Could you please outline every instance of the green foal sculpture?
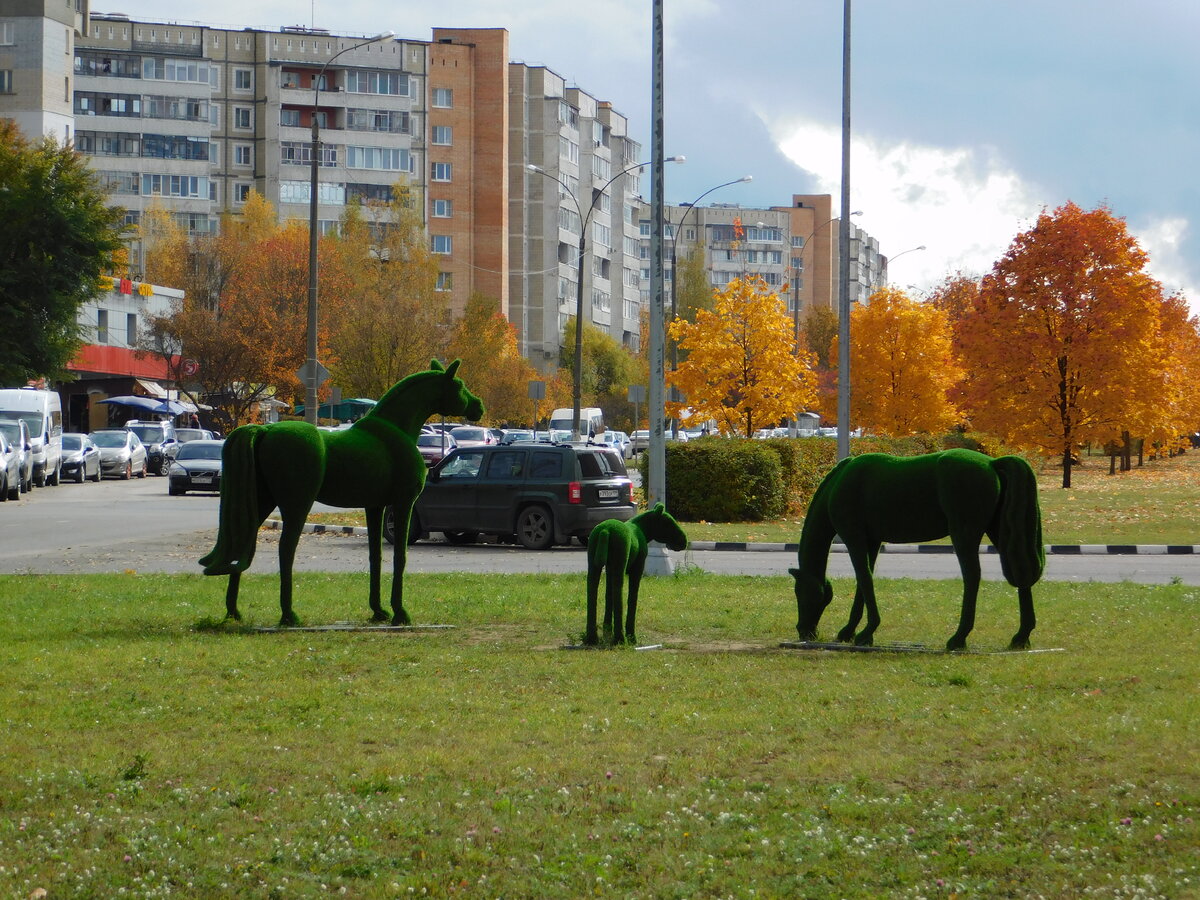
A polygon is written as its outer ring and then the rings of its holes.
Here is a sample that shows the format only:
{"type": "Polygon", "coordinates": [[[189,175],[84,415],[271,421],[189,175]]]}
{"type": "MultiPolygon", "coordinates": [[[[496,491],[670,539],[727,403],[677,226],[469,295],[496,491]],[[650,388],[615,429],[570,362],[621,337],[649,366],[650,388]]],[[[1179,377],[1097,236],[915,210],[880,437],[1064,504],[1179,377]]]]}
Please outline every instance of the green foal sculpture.
{"type": "Polygon", "coordinates": [[[981,572],[978,554],[981,540],[986,533],[998,551],[1005,579],[1018,590],[1020,624],[1010,647],[1027,649],[1035,621],[1031,587],[1041,578],[1045,562],[1036,479],[1030,465],[1017,455],[994,458],[970,450],[958,449],[912,457],[867,454],[841,460],[824,479],[811,500],[800,538],[797,567],[788,571],[794,576],[800,640],[814,640],[821,615],[834,596],[826,574],[829,549],[836,534],[845,543],[858,582],[849,620],[836,639],[869,647],[880,621],[873,584],[873,570],[883,542],[922,542],[950,536],[962,571],[964,590],[958,629],[947,643],[947,650],[962,650],[973,626],[981,572]],[[865,606],[868,625],[854,635],[865,606]]]}
{"type": "Polygon", "coordinates": [[[600,644],[597,629],[598,589],[602,571],[606,569],[605,602],[603,629],[606,638],[614,643],[626,642],[636,645],[635,624],[639,588],[647,557],[649,540],[659,541],[675,551],[681,551],[687,547],[687,536],[661,503],[657,503],[653,508],[626,521],[612,519],[603,521],[594,528],[588,538],[587,615],[584,645],[594,646],[600,644]],[[622,637],[622,590],[626,574],[629,580],[628,608],[622,637]]]}
{"type": "MultiPolygon", "coordinates": [[[[243,426],[232,431],[224,446],[218,537],[214,549],[200,561],[206,575],[230,575],[226,595],[227,618],[240,620],[237,603],[240,575],[252,564],[259,527],[277,505],[283,521],[279,547],[281,626],[299,625],[292,606],[292,570],[298,542],[309,511],[317,501],[337,507],[364,507],[367,521],[370,575],[369,601],[373,622],[388,622],[380,597],[382,520],[386,506],[394,505],[398,534],[407,534],[412,507],[424,485],[427,468],[414,442],[424,422],[434,413],[477,420],[483,416],[483,404],[455,375],[461,361],[456,360],[446,369],[434,359],[428,371],[412,374],[391,387],[368,413],[344,431],[321,431],[309,423],[296,421],[243,426]]],[[[408,625],[411,620],[403,605],[403,577],[406,561],[406,542],[395,545],[391,593],[392,625],[408,625]]]]}

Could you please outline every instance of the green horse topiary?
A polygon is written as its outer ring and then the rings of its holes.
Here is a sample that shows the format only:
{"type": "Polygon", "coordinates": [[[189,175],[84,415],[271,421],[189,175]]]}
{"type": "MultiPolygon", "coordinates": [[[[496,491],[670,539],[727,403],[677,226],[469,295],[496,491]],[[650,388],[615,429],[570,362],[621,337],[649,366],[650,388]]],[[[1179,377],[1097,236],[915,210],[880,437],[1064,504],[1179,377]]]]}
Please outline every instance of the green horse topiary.
{"type": "Polygon", "coordinates": [[[841,460],[821,482],[809,506],[800,538],[797,568],[788,570],[794,576],[800,640],[814,640],[821,615],[832,599],[832,588],[826,577],[828,553],[835,534],[846,544],[858,583],[848,624],[838,633],[838,641],[870,646],[879,623],[872,573],[883,542],[922,542],[950,536],[962,571],[964,590],[959,627],[947,643],[947,650],[962,650],[973,625],[981,573],[978,552],[985,533],[998,551],[1006,580],[1018,590],[1020,623],[1010,647],[1027,649],[1035,621],[1031,589],[1044,572],[1044,553],[1036,478],[1027,461],[1012,455],[993,459],[975,451],[959,449],[913,457],[895,457],[883,454],[867,454],[841,460]],[[854,635],[865,606],[868,625],[854,635]]]}
{"type": "Polygon", "coordinates": [[[584,644],[593,646],[599,644],[597,629],[598,589],[602,571],[607,569],[603,628],[606,639],[619,644],[622,639],[622,590],[626,574],[629,580],[628,609],[624,624],[624,641],[636,645],[635,624],[639,588],[647,557],[649,540],[659,541],[675,551],[681,551],[687,547],[687,536],[661,503],[657,503],[653,508],[626,521],[611,519],[599,523],[588,536],[587,617],[584,644]]]}
{"type": "MultiPolygon", "coordinates": [[[[427,468],[414,442],[424,422],[434,413],[477,420],[483,416],[483,404],[455,375],[461,361],[455,360],[446,370],[434,359],[429,370],[408,376],[389,389],[376,405],[348,430],[322,431],[307,423],[294,421],[239,427],[230,434],[224,446],[218,537],[214,549],[200,561],[206,575],[230,575],[226,596],[227,618],[240,619],[237,603],[240,574],[250,566],[255,553],[258,529],[277,505],[283,521],[279,547],[281,626],[299,625],[292,607],[292,570],[299,537],[314,502],[365,509],[368,533],[372,622],[388,622],[380,598],[382,520],[387,505],[395,507],[397,534],[406,535],[413,505],[424,486],[427,468]]],[[[411,622],[403,604],[403,577],[406,561],[406,542],[400,541],[395,545],[391,599],[391,625],[406,625],[411,622]]]]}

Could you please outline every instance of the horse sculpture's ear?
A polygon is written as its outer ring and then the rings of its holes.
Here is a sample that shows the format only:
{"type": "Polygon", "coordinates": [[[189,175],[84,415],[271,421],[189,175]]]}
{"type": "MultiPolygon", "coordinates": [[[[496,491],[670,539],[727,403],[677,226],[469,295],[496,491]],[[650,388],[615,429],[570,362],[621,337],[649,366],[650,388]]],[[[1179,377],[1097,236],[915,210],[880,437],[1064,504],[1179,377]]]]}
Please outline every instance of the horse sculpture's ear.
{"type": "Polygon", "coordinates": [[[434,371],[442,371],[445,369],[440,362],[436,358],[432,358],[430,364],[430,369],[434,371]]]}
{"type": "Polygon", "coordinates": [[[652,511],[658,513],[665,512],[665,505],[660,501],[655,504],[652,511]]]}
{"type": "Polygon", "coordinates": [[[446,370],[447,377],[453,378],[461,363],[461,359],[455,359],[446,370]]]}

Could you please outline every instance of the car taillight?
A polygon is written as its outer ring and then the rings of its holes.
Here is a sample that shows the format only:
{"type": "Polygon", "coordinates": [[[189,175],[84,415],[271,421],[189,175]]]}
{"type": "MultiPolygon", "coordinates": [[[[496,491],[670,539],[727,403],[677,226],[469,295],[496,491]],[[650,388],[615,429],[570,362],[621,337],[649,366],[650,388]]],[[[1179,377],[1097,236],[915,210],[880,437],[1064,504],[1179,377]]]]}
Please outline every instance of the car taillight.
{"type": "Polygon", "coordinates": [[[569,503],[576,504],[581,503],[582,499],[581,483],[573,481],[568,484],[568,499],[569,503]]]}

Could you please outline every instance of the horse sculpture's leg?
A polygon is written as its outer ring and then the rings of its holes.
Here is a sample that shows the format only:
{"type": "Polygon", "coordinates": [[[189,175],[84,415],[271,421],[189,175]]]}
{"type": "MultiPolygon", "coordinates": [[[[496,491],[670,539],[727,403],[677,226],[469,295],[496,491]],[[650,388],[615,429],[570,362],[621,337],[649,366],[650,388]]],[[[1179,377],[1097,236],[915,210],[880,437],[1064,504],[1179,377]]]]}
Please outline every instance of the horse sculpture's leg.
{"type": "Polygon", "coordinates": [[[281,510],[283,524],[279,546],[280,592],[280,601],[281,613],[280,626],[298,626],[300,622],[293,610],[292,600],[293,586],[293,565],[299,541],[308,512],[298,515],[281,510]]]}
{"type": "Polygon", "coordinates": [[[626,621],[626,641],[631,644],[636,644],[635,623],[640,585],[643,574],[646,557],[643,553],[638,555],[629,568],[629,582],[626,621]]]}
{"type": "MultiPolygon", "coordinates": [[[[382,526],[384,507],[369,507],[365,511],[368,535],[369,569],[369,605],[372,612],[371,621],[375,623],[382,623],[388,621],[388,616],[384,611],[381,604],[381,568],[382,526]]],[[[400,540],[399,533],[396,539],[400,540]]]]}
{"type": "Polygon", "coordinates": [[[1013,637],[1010,643],[1010,649],[1028,649],[1030,645],[1029,637],[1036,624],[1031,587],[1020,587],[1018,591],[1018,595],[1020,618],[1019,630],[1013,637]]]}
{"type": "MultiPolygon", "coordinates": [[[[598,596],[599,583],[604,570],[603,562],[589,560],[587,583],[587,604],[585,628],[583,643],[588,646],[595,646],[599,644],[599,636],[597,628],[598,596]]],[[[606,588],[606,618],[608,613],[607,586],[606,588]]]]}
{"type": "Polygon", "coordinates": [[[873,581],[873,570],[874,556],[877,551],[877,546],[874,551],[864,543],[857,543],[852,545],[848,542],[847,546],[856,577],[856,594],[855,605],[861,604],[865,608],[867,615],[867,625],[854,637],[854,643],[859,646],[873,646],[873,635],[881,621],[875,597],[873,581]]]}
{"type": "Polygon", "coordinates": [[[967,636],[973,628],[975,618],[977,597],[981,579],[981,567],[979,557],[979,546],[982,535],[978,534],[972,538],[967,536],[952,537],[955,552],[959,562],[963,580],[963,598],[958,629],[947,643],[947,650],[960,650],[965,648],[967,636]]]}
{"type": "MultiPolygon", "coordinates": [[[[854,640],[856,630],[861,619],[864,608],[864,597],[863,590],[856,585],[856,590],[849,618],[846,626],[838,632],[837,637],[838,642],[848,643],[854,640]]],[[[877,542],[871,549],[869,555],[869,562],[872,573],[882,544],[877,542]]]]}
{"type": "Polygon", "coordinates": [[[406,626],[411,624],[411,620],[403,604],[403,579],[406,563],[408,540],[408,531],[412,513],[412,503],[407,506],[399,505],[394,507],[396,533],[393,556],[393,577],[390,596],[390,603],[393,615],[390,624],[394,626],[406,626]]]}
{"type": "Polygon", "coordinates": [[[624,640],[623,609],[622,593],[625,579],[625,566],[621,565],[610,559],[606,569],[606,583],[605,626],[606,638],[614,644],[619,644],[624,640]]]}
{"type": "Polygon", "coordinates": [[[229,579],[227,587],[226,598],[227,619],[238,621],[242,620],[237,604],[240,582],[240,572],[235,572],[229,575],[229,579]]]}

